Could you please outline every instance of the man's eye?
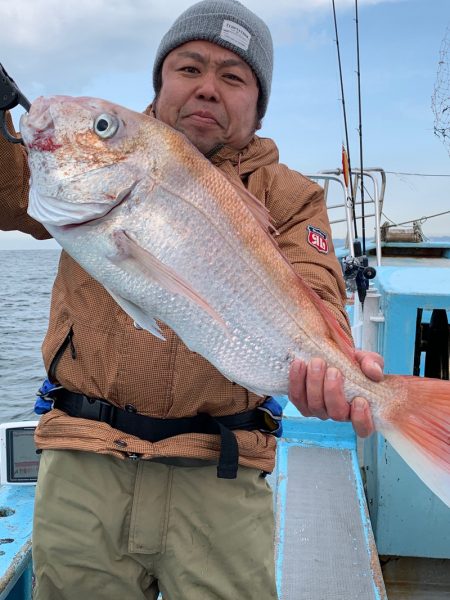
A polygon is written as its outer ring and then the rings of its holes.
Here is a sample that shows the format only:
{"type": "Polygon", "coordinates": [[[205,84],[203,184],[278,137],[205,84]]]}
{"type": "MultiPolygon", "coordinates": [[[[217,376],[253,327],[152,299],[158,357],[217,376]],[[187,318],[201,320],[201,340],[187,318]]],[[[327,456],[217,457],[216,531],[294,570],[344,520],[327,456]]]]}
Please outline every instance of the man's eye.
{"type": "Polygon", "coordinates": [[[228,73],[224,75],[224,77],[232,81],[241,82],[243,81],[240,77],[233,73],[228,73]]]}
{"type": "Polygon", "coordinates": [[[185,73],[190,73],[194,74],[199,72],[198,68],[191,66],[185,66],[180,68],[180,71],[187,72],[185,73]]]}

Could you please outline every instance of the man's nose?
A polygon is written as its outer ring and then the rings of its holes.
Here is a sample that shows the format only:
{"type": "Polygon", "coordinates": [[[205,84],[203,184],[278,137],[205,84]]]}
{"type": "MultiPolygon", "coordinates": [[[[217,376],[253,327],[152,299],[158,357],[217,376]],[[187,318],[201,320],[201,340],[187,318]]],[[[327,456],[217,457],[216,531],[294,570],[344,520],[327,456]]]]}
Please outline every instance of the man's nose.
{"type": "Polygon", "coordinates": [[[196,93],[197,98],[209,101],[219,101],[220,95],[218,88],[218,84],[217,79],[215,75],[210,73],[205,73],[202,77],[197,88],[196,93]]]}

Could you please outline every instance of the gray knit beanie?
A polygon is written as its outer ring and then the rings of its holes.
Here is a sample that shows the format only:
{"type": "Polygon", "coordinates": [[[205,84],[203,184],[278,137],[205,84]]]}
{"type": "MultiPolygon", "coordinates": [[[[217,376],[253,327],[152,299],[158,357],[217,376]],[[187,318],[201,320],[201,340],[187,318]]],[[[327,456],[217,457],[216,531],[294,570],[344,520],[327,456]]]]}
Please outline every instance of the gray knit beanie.
{"type": "Polygon", "coordinates": [[[161,73],[162,65],[167,54],[177,47],[187,42],[197,40],[206,40],[223,47],[237,54],[251,67],[259,82],[260,88],[258,103],[258,117],[262,118],[266,111],[270,93],[273,67],[273,45],[270,31],[264,22],[256,15],[236,0],[203,0],[190,7],[178,17],[172,26],[162,39],[156,54],[153,71],[153,81],[155,92],[158,93],[161,87],[161,73]]]}

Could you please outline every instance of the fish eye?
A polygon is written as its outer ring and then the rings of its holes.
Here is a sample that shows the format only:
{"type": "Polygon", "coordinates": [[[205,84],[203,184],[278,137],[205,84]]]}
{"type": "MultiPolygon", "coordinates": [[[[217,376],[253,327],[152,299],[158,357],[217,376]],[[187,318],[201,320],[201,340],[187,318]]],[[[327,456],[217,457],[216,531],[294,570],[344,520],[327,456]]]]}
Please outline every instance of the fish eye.
{"type": "Polygon", "coordinates": [[[115,135],[119,127],[119,121],[116,116],[107,113],[103,113],[96,118],[94,122],[94,130],[96,134],[100,137],[104,139],[108,139],[115,135]]]}

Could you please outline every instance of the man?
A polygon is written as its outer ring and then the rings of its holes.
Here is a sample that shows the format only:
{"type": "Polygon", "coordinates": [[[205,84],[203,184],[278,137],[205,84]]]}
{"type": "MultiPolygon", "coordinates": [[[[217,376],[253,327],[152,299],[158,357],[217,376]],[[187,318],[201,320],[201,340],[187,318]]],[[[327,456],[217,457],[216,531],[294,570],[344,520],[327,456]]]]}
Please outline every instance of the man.
{"type": "MultiPolygon", "coordinates": [[[[220,443],[218,434],[198,432],[195,427],[180,435],[148,436],[145,425],[139,437],[130,433],[127,423],[162,423],[183,418],[193,424],[198,413],[207,413],[218,419],[251,411],[264,400],[227,380],[205,360],[189,351],[169,329],[163,325],[164,342],[139,329],[96,282],[63,252],[53,292],[49,328],[43,346],[44,361],[50,378],[64,388],[54,409],[42,417],[36,436],[38,447],[43,450],[36,499],[33,545],[37,600],[62,600],[126,598],[131,600],[157,597],[159,589],[166,600],[237,600],[275,600],[272,497],[263,474],[274,467],[275,438],[255,427],[234,430],[239,448],[239,468],[236,479],[217,478],[220,443]]],[[[154,64],[155,101],[146,111],[185,134],[191,142],[222,171],[267,204],[279,234],[277,240],[292,265],[324,299],[347,335],[351,336],[343,304],[345,296],[338,263],[332,252],[329,225],[320,187],[279,163],[274,142],[254,136],[267,109],[272,75],[272,43],[270,33],[261,19],[234,0],[206,0],[192,6],[179,17],[161,41],[154,64]],[[307,226],[316,227],[330,247],[327,254],[308,242],[307,226]]],[[[291,368],[290,397],[305,415],[352,421],[357,432],[367,436],[374,429],[366,401],[356,398],[351,408],[344,399],[341,374],[315,358],[307,365],[295,360],[291,368]]],[[[49,237],[44,228],[27,216],[28,174],[23,150],[1,140],[0,223],[3,229],[21,229],[39,238],[49,237]]],[[[380,356],[367,353],[357,354],[364,372],[375,380],[382,377],[380,356]]]]}

